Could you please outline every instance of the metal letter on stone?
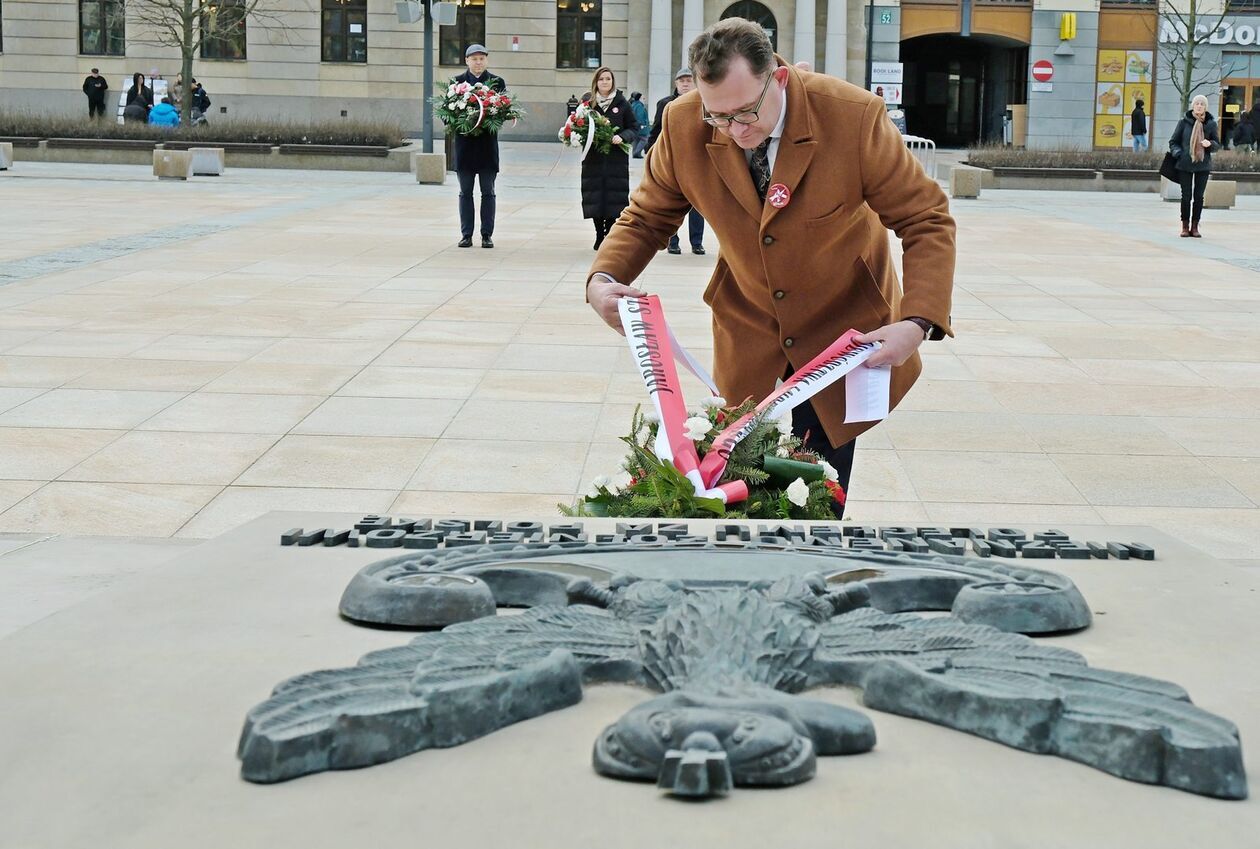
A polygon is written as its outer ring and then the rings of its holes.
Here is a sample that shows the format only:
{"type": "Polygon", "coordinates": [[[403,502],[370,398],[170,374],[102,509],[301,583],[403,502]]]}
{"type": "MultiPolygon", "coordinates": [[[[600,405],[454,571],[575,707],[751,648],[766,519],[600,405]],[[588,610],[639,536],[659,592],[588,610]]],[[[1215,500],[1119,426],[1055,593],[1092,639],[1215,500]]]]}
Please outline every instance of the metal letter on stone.
{"type": "Polygon", "coordinates": [[[273,783],[320,771],[369,766],[429,748],[456,746],[518,721],[576,704],[586,686],[603,682],[638,684],[657,694],[605,729],[594,743],[593,768],[603,776],[652,781],[675,796],[722,796],[736,786],[791,786],[814,776],[817,756],[861,753],[876,745],[873,723],[857,711],[799,695],[811,688],[835,684],[860,687],[864,706],[936,723],[1027,751],[1075,760],[1120,777],[1226,799],[1245,798],[1247,787],[1237,729],[1231,722],[1194,706],[1183,689],[1165,681],[1091,667],[1074,651],[1037,643],[1028,636],[1088,628],[1091,612],[1070,579],[1011,560],[845,549],[822,540],[816,545],[715,544],[684,535],[654,543],[510,542],[416,552],[368,565],[352,580],[341,600],[342,615],[366,623],[445,629],[418,635],[407,645],[367,654],[352,668],[317,671],[285,681],[246,717],[238,751],[245,780],[273,783]],[[496,606],[527,607],[518,615],[494,616],[496,606]],[[947,616],[923,617],[912,611],[949,611],[947,616]]]}

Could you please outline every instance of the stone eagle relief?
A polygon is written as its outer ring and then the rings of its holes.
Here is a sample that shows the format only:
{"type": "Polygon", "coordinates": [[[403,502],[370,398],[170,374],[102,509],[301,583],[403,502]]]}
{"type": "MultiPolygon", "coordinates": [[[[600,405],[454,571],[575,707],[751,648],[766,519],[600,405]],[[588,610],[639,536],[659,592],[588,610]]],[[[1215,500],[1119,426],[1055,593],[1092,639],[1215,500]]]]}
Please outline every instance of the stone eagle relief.
{"type": "Polygon", "coordinates": [[[607,682],[639,685],[656,694],[604,730],[593,744],[593,768],[604,776],[654,782],[673,796],[725,796],[733,787],[798,785],[814,776],[817,757],[868,752],[876,743],[874,726],[861,712],[803,696],[810,688],[841,684],[861,689],[863,706],[936,723],[1027,751],[1071,759],[1127,779],[1225,799],[1247,797],[1238,730],[1231,722],[1194,706],[1183,688],[1157,679],[1093,668],[1077,652],[1038,643],[1024,634],[1064,632],[1088,626],[1091,614],[1072,582],[1056,573],[971,558],[833,550],[752,551],[748,548],[539,544],[470,547],[380,561],[361,570],[342,596],[342,613],[352,619],[410,625],[456,624],[418,636],[402,647],[369,653],[355,667],[314,672],[285,681],[246,717],[238,751],[245,780],[266,784],[321,771],[370,766],[429,748],[455,746],[516,722],[576,704],[586,686],[607,682]],[[495,616],[495,604],[528,607],[520,614],[495,616]],[[637,563],[649,577],[625,575],[625,563],[637,563]],[[907,611],[943,609],[951,615],[926,617],[907,611]]]}

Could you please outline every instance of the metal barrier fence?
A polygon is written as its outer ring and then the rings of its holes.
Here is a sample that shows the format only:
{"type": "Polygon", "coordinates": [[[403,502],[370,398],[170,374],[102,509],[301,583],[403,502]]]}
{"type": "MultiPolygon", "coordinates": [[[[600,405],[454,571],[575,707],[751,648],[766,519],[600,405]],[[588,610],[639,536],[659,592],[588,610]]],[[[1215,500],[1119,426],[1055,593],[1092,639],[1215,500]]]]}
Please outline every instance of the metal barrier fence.
{"type": "Polygon", "coordinates": [[[936,179],[936,147],[935,142],[927,138],[911,135],[903,135],[903,139],[909,150],[919,161],[927,175],[932,179],[936,179]]]}

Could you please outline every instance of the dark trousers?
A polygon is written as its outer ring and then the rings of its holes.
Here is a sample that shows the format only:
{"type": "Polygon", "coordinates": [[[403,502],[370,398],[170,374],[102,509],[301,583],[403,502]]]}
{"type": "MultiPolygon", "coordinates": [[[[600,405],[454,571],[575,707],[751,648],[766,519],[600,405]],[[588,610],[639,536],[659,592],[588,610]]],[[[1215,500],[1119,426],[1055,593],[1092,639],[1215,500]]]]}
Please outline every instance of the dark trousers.
{"type": "MultiPolygon", "coordinates": [[[[838,483],[848,495],[853,463],[856,440],[852,440],[837,447],[833,448],[819,420],[816,412],[811,402],[807,401],[793,409],[793,434],[804,440],[804,447],[817,453],[836,469],[838,476],[838,483]]],[[[832,506],[837,519],[842,519],[844,514],[844,506],[834,502],[832,506]]]]}
{"type": "Polygon", "coordinates": [[[480,171],[456,171],[460,186],[459,203],[461,235],[470,239],[473,233],[475,213],[473,196],[474,180],[480,182],[481,200],[481,236],[486,237],[493,236],[496,210],[495,182],[497,174],[492,170],[480,171]]]}
{"type": "Polygon", "coordinates": [[[1207,171],[1187,171],[1183,170],[1179,172],[1181,180],[1181,220],[1197,224],[1200,220],[1203,207],[1205,190],[1211,173],[1207,171]]]}
{"type": "Polygon", "coordinates": [[[105,100],[97,101],[89,99],[89,117],[91,118],[101,116],[103,117],[105,113],[105,100]]]}
{"type": "MultiPolygon", "coordinates": [[[[704,220],[700,213],[693,208],[688,215],[688,226],[690,245],[694,248],[702,246],[704,229],[704,220]]],[[[680,244],[679,234],[675,233],[669,240],[669,248],[674,249],[679,248],[680,244]]]]}

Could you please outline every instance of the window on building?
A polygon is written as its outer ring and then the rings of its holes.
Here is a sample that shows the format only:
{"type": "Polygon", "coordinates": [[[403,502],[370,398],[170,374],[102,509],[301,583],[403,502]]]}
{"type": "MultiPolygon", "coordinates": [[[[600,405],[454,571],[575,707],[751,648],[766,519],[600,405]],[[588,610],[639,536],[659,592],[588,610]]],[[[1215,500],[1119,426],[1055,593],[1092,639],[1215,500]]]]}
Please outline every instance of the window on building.
{"type": "Polygon", "coordinates": [[[202,39],[200,54],[202,59],[242,60],[246,58],[246,0],[212,0],[204,5],[201,17],[202,39]]]}
{"type": "Polygon", "coordinates": [[[79,53],[87,55],[116,55],[121,56],[125,54],[125,9],[124,0],[79,0],[79,53]]]}
{"type": "Polygon", "coordinates": [[[440,27],[439,65],[462,65],[464,61],[464,52],[469,45],[476,43],[485,44],[485,0],[458,0],[457,22],[453,25],[440,27]]]}
{"type": "Polygon", "coordinates": [[[366,0],[322,0],[322,41],[321,60],[325,62],[367,62],[367,41],[366,0]]]}
{"type": "Polygon", "coordinates": [[[556,0],[557,42],[556,67],[562,69],[577,68],[594,69],[600,66],[602,51],[602,9],[600,0],[556,0]]]}

